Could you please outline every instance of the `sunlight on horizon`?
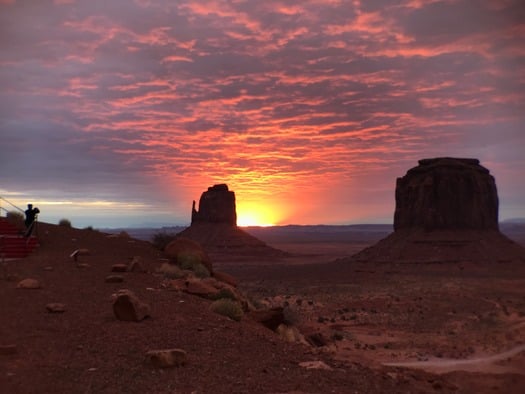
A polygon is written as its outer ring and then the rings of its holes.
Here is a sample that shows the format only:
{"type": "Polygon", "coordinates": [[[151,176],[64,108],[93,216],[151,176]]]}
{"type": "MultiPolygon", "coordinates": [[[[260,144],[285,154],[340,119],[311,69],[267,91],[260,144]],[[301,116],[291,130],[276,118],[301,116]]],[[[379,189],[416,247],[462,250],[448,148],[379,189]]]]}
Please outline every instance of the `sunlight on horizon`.
{"type": "Polygon", "coordinates": [[[258,226],[265,227],[277,225],[281,218],[277,210],[273,206],[260,204],[255,202],[238,202],[236,207],[237,213],[237,225],[241,227],[254,226],[258,226]]]}

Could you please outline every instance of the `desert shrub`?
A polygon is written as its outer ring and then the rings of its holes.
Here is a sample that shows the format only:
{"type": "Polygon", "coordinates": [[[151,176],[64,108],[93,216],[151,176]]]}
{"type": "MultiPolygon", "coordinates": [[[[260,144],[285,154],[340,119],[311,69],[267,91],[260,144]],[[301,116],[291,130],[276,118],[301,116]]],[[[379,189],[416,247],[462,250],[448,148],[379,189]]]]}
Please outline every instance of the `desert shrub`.
{"type": "Polygon", "coordinates": [[[91,226],[87,226],[89,227],[84,228],[85,230],[90,231],[94,231],[94,228],[91,226]]]}
{"type": "Polygon", "coordinates": [[[166,278],[171,279],[177,279],[182,278],[185,276],[183,271],[177,266],[172,264],[166,263],[164,263],[159,267],[158,272],[162,273],[166,278]]]}
{"type": "Polygon", "coordinates": [[[24,227],[24,214],[18,211],[10,211],[6,213],[6,217],[7,221],[20,229],[24,227]]]}
{"type": "Polygon", "coordinates": [[[197,254],[189,252],[182,252],[177,255],[177,261],[180,266],[182,269],[186,269],[193,270],[193,267],[198,264],[201,264],[201,258],[197,254]]]}
{"type": "Polygon", "coordinates": [[[215,301],[210,305],[210,310],[214,312],[228,317],[233,320],[238,321],[242,320],[243,312],[242,308],[240,304],[230,299],[226,298],[222,298],[215,301]]]}
{"type": "Polygon", "coordinates": [[[159,232],[155,234],[154,234],[151,241],[154,247],[160,250],[164,250],[167,245],[176,238],[176,233],[171,233],[159,232]]]}
{"type": "Polygon", "coordinates": [[[71,221],[65,218],[64,218],[60,220],[58,224],[59,226],[68,227],[70,228],[72,226],[71,221]]]}
{"type": "Polygon", "coordinates": [[[192,265],[192,268],[190,268],[195,274],[198,278],[206,278],[211,276],[209,275],[211,275],[209,271],[203,264],[199,263],[192,265]]]}
{"type": "Polygon", "coordinates": [[[209,297],[214,300],[224,299],[237,300],[237,298],[236,296],[231,290],[227,288],[222,288],[224,289],[220,289],[217,293],[209,297]]]}

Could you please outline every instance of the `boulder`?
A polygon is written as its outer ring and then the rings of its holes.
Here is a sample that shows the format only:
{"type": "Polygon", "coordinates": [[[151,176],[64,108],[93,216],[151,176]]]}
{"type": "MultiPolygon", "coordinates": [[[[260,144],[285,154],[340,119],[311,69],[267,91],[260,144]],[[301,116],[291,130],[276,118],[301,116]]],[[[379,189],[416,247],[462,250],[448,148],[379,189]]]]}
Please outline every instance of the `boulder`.
{"type": "Polygon", "coordinates": [[[211,273],[213,272],[212,264],[208,255],[202,247],[196,241],[183,237],[178,237],[167,245],[164,250],[165,255],[170,259],[170,263],[178,265],[185,269],[187,265],[190,266],[197,264],[201,264],[205,266],[207,270],[211,273]]]}
{"type": "Polygon", "coordinates": [[[113,304],[113,311],[117,319],[123,321],[140,321],[151,315],[150,314],[150,306],[138,299],[134,293],[127,289],[123,289],[116,294],[116,298],[113,304]]]}
{"type": "Polygon", "coordinates": [[[105,280],[106,283],[121,283],[124,281],[124,277],[120,275],[110,275],[106,277],[105,280]]]}
{"type": "Polygon", "coordinates": [[[27,278],[22,280],[17,284],[17,288],[24,289],[39,289],[42,287],[41,286],[38,280],[31,278],[27,278]]]}
{"type": "Polygon", "coordinates": [[[65,305],[62,303],[50,303],[46,305],[46,310],[50,313],[64,313],[65,311],[65,305]]]}
{"type": "Polygon", "coordinates": [[[498,198],[495,180],[488,170],[480,165],[478,159],[469,159],[445,157],[419,160],[419,165],[409,170],[405,176],[397,179],[395,195],[396,207],[394,215],[394,229],[421,228],[428,230],[455,229],[498,229],[498,198]]]}
{"type": "Polygon", "coordinates": [[[146,362],[157,368],[166,368],[182,366],[187,363],[187,352],[181,349],[173,348],[174,349],[156,350],[151,350],[146,353],[146,362]]]}
{"type": "Polygon", "coordinates": [[[237,287],[237,282],[236,278],[229,274],[222,272],[213,271],[213,277],[217,280],[221,282],[225,283],[233,287],[237,287]]]}
{"type": "Polygon", "coordinates": [[[248,316],[253,320],[263,325],[273,331],[276,331],[279,326],[285,324],[285,320],[284,311],[282,307],[277,307],[269,309],[251,311],[248,316]]]}

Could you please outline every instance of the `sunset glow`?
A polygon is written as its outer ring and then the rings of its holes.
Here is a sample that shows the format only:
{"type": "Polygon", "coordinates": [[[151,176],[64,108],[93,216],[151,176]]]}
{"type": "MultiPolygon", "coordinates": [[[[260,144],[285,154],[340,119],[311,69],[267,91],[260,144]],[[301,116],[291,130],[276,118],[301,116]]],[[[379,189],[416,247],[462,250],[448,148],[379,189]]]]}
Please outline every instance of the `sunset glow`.
{"type": "Polygon", "coordinates": [[[422,158],[441,156],[476,157],[495,175],[500,196],[500,218],[525,217],[525,184],[521,181],[525,168],[525,64],[523,46],[525,30],[523,1],[466,0],[448,1],[333,1],[329,0],[283,1],[166,0],[93,2],[86,0],[25,2],[16,0],[0,2],[1,41],[0,62],[0,131],[2,139],[0,195],[22,206],[31,201],[66,201],[45,206],[40,219],[52,221],[68,216],[74,224],[99,226],[189,224],[191,203],[210,185],[226,182],[237,195],[239,225],[338,223],[392,221],[395,181],[422,158]]]}
{"type": "Polygon", "coordinates": [[[238,226],[259,226],[264,227],[279,224],[278,211],[273,207],[266,205],[262,201],[260,204],[239,202],[237,205],[237,222],[238,226]]]}

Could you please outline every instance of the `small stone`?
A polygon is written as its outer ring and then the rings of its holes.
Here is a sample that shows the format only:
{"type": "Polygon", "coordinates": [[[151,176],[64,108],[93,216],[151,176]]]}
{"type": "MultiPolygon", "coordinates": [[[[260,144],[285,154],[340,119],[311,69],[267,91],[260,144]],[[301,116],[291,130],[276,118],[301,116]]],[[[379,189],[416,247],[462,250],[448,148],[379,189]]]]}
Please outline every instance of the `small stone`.
{"type": "Polygon", "coordinates": [[[87,263],[79,263],[78,265],[77,263],[77,268],[81,268],[81,269],[90,267],[91,266],[87,263]]]}
{"type": "Polygon", "coordinates": [[[51,266],[47,266],[43,268],[45,269],[43,270],[48,271],[52,271],[55,269],[51,266]]]}
{"type": "Polygon", "coordinates": [[[17,346],[14,344],[11,344],[7,345],[0,345],[0,355],[12,355],[17,353],[18,351],[17,346]]]}
{"type": "Polygon", "coordinates": [[[140,321],[151,315],[150,314],[150,307],[138,299],[132,291],[125,289],[118,291],[116,298],[113,304],[113,310],[117,319],[123,321],[140,321]]]}
{"type": "Polygon", "coordinates": [[[307,362],[302,362],[298,365],[307,369],[317,369],[328,370],[332,370],[332,368],[322,361],[305,361],[307,362]]]}
{"type": "Polygon", "coordinates": [[[64,313],[65,311],[65,304],[59,303],[50,303],[46,305],[46,308],[49,313],[64,313]]]}
{"type": "Polygon", "coordinates": [[[127,270],[127,265],[125,264],[114,264],[111,269],[112,272],[126,272],[127,270]]]}
{"type": "Polygon", "coordinates": [[[41,286],[38,280],[32,278],[28,278],[21,281],[17,284],[17,288],[26,289],[39,289],[42,287],[41,286]]]}
{"type": "Polygon", "coordinates": [[[187,363],[187,354],[185,350],[179,349],[175,349],[157,350],[151,350],[146,353],[146,361],[156,368],[165,368],[176,367],[184,365],[187,363]]]}
{"type": "Polygon", "coordinates": [[[124,277],[120,275],[110,275],[105,278],[105,282],[108,283],[121,283],[124,281],[124,277]]]}

